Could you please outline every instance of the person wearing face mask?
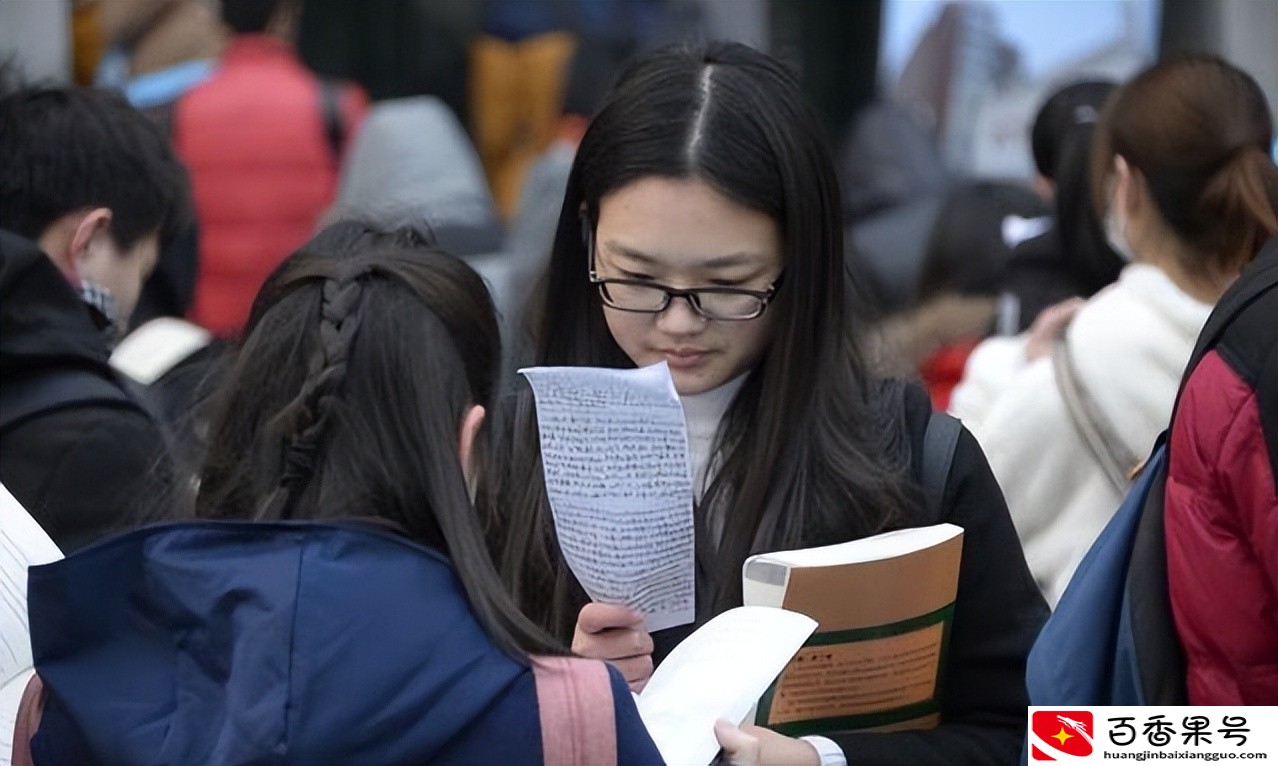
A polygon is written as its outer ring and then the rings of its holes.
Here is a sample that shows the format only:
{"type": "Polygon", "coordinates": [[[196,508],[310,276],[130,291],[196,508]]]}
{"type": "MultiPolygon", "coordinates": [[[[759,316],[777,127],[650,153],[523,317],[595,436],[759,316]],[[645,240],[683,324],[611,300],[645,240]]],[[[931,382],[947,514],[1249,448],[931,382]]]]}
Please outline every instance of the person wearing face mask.
{"type": "Polygon", "coordinates": [[[1112,249],[1129,261],[1116,283],[1090,299],[1049,309],[1021,340],[1023,364],[985,407],[954,408],[980,441],[1003,488],[1030,565],[1048,601],[1055,604],[1088,547],[1116,509],[1138,464],[1167,424],[1180,380],[1196,339],[1215,302],[1276,229],[1273,191],[1278,172],[1266,153],[1274,132],[1262,90],[1251,77],[1218,58],[1194,55],[1157,64],[1118,90],[1108,101],[1097,125],[1090,157],[1093,199],[1112,249]]]}
{"type": "Polygon", "coordinates": [[[1049,97],[1038,112],[1030,136],[1036,173],[1032,186],[1053,207],[1049,229],[1016,245],[1012,252],[998,301],[997,335],[982,341],[968,358],[948,407],[953,415],[965,419],[988,408],[1014,374],[1026,363],[1026,349],[1035,354],[1052,341],[1080,304],[1116,280],[1126,262],[1106,241],[1102,219],[1093,206],[1088,161],[1095,125],[1105,101],[1117,85],[1102,81],[1083,81],[1068,85],[1049,97]]]}
{"type": "Polygon", "coordinates": [[[120,328],[125,327],[146,278],[154,266],[160,238],[176,228],[185,214],[186,177],[159,128],[117,96],[87,89],[24,89],[0,99],[0,255],[0,479],[64,551],[75,549],[135,520],[167,484],[167,457],[161,431],[108,366],[108,354],[120,328]]]}

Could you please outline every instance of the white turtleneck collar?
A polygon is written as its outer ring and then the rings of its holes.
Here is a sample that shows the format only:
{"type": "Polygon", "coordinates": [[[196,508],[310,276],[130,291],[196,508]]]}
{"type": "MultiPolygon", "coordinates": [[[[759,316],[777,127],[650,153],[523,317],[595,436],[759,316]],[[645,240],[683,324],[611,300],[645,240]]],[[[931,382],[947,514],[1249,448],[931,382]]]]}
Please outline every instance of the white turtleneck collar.
{"type": "Polygon", "coordinates": [[[715,437],[724,415],[746,380],[748,371],[713,389],[698,394],[680,397],[686,421],[688,438],[688,453],[694,496],[698,500],[703,494],[718,467],[709,465],[715,437]]]}

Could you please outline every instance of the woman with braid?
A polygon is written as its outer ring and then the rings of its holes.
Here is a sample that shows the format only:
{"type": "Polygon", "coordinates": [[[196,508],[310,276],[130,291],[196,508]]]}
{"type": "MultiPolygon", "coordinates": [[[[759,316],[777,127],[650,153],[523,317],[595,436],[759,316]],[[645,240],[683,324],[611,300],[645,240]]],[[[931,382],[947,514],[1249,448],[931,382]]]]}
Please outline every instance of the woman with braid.
{"type": "Polygon", "coordinates": [[[401,231],[381,236],[356,222],[334,225],[276,269],[254,302],[245,339],[218,382],[194,504],[195,519],[133,531],[30,573],[32,643],[43,705],[30,745],[35,764],[420,764],[661,763],[620,673],[598,661],[530,657],[564,653],[549,636],[520,614],[496,575],[471,500],[500,351],[494,308],[481,279],[462,262],[401,231]],[[587,706],[554,708],[553,682],[592,684],[587,706]]]}

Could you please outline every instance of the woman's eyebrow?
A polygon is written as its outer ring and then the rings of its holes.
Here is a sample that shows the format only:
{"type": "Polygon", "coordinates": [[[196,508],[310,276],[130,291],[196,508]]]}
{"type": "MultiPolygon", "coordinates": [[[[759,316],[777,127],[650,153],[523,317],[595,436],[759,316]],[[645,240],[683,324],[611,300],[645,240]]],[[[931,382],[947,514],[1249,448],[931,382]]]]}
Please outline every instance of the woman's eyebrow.
{"type": "MultiPolygon", "coordinates": [[[[743,252],[738,252],[717,256],[700,262],[696,265],[701,268],[714,269],[728,268],[745,265],[755,265],[759,259],[757,256],[743,252]]],[[[645,265],[667,265],[666,260],[650,255],[614,241],[607,241],[606,248],[618,255],[645,265]]]]}
{"type": "Polygon", "coordinates": [[[646,265],[659,265],[662,263],[660,259],[646,254],[642,252],[618,243],[614,241],[608,241],[605,248],[615,254],[646,265]]]}
{"type": "Polygon", "coordinates": [[[700,263],[703,268],[716,269],[748,265],[753,266],[758,264],[759,258],[751,254],[742,252],[713,257],[700,263]]]}

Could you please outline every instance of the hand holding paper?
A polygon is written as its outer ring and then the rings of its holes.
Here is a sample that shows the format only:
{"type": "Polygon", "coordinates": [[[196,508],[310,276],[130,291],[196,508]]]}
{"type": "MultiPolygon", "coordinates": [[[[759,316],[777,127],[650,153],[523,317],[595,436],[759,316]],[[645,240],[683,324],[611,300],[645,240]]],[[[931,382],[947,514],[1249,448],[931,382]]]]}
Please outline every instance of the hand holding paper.
{"type": "Polygon", "coordinates": [[[651,636],[644,627],[644,615],[637,610],[619,605],[592,603],[586,605],[579,614],[572,643],[572,651],[579,656],[605,660],[614,665],[624,676],[632,691],[638,692],[643,689],[653,671],[652,653],[654,646],[651,636]]]}
{"type": "Polygon", "coordinates": [[[817,627],[816,621],[797,613],[769,607],[737,607],[714,618],[677,646],[652,676],[642,694],[636,696],[639,713],[667,764],[709,764],[720,748],[713,729],[718,718],[741,723],[770,684],[817,627]]]}
{"type": "Polygon", "coordinates": [[[715,736],[723,750],[723,762],[732,766],[821,766],[821,756],[813,745],[803,740],[788,737],[759,726],[737,726],[721,718],[715,725],[715,736]]]}

